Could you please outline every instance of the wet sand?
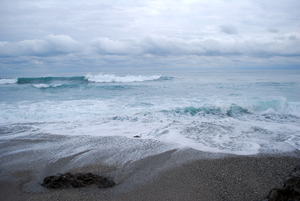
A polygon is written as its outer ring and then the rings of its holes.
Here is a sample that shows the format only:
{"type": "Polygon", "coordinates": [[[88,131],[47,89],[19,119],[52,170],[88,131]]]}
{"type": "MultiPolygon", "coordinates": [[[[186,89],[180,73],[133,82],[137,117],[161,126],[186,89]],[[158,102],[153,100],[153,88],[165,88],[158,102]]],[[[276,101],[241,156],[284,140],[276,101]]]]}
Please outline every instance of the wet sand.
{"type": "MultiPolygon", "coordinates": [[[[190,163],[164,170],[157,175],[150,181],[141,185],[137,182],[135,187],[125,191],[121,190],[126,186],[126,180],[114,187],[109,189],[100,189],[96,187],[88,187],[75,189],[51,190],[46,190],[43,192],[32,192],[24,189],[24,185],[32,179],[30,171],[16,172],[13,181],[4,180],[0,182],[0,200],[97,200],[263,200],[273,187],[281,187],[284,179],[289,173],[295,165],[300,164],[300,159],[291,157],[231,157],[220,159],[208,159],[198,160],[190,163]]],[[[107,172],[109,168],[96,165],[72,170],[79,172],[107,172]]],[[[143,163],[147,163],[146,159],[143,163]]]]}
{"type": "MultiPolygon", "coordinates": [[[[103,164],[97,158],[97,154],[83,151],[77,154],[73,154],[52,160],[46,157],[43,159],[36,157],[31,148],[24,149],[32,143],[22,139],[17,139],[18,143],[14,140],[2,141],[0,161],[4,162],[0,166],[0,200],[117,200],[223,200],[263,200],[272,188],[282,186],[285,178],[296,165],[300,163],[300,156],[298,151],[293,153],[272,155],[243,156],[211,154],[189,149],[178,150],[174,149],[133,161],[129,161],[121,165],[111,165],[103,164]],[[46,189],[40,185],[44,177],[57,173],[68,172],[89,172],[112,176],[118,185],[107,189],[100,189],[95,186],[73,189],[46,189]],[[13,151],[14,147],[21,144],[23,148],[17,152],[13,151]],[[84,165],[80,165],[84,161],[89,161],[84,165]]],[[[35,147],[35,152],[39,151],[39,157],[45,153],[35,147]]],[[[57,136],[60,142],[66,139],[57,136]]],[[[54,151],[55,156],[59,153],[54,151]]]]}

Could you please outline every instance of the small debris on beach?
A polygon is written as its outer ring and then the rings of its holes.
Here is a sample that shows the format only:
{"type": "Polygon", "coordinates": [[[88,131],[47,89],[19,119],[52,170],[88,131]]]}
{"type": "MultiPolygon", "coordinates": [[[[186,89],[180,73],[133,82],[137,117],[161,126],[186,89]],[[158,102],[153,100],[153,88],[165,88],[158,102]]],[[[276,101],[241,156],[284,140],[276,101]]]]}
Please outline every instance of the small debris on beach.
{"type": "Polygon", "coordinates": [[[96,185],[100,188],[107,188],[112,187],[116,184],[115,183],[114,181],[107,177],[102,176],[90,173],[77,173],[73,174],[69,172],[64,174],[59,174],[46,177],[43,181],[42,186],[49,188],[57,189],[58,188],[67,188],[72,187],[76,188],[89,186],[92,185],[96,185]]]}

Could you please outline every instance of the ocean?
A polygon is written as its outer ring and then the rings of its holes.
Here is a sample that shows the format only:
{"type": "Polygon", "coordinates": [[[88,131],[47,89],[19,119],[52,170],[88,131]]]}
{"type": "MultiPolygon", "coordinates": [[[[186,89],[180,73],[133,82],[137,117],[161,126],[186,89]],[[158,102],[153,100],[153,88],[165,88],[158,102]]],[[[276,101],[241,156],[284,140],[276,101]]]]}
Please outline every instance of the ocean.
{"type": "Polygon", "coordinates": [[[300,150],[300,71],[251,71],[185,71],[163,72],[122,72],[100,73],[66,74],[31,76],[0,75],[0,141],[27,136],[35,136],[35,140],[40,135],[86,136],[99,137],[117,136],[119,140],[110,142],[113,146],[116,142],[120,147],[136,146],[136,143],[128,143],[128,138],[139,142],[140,149],[149,142],[163,144],[169,147],[181,149],[190,148],[204,152],[243,155],[252,155],[260,153],[282,153],[300,150]]]}

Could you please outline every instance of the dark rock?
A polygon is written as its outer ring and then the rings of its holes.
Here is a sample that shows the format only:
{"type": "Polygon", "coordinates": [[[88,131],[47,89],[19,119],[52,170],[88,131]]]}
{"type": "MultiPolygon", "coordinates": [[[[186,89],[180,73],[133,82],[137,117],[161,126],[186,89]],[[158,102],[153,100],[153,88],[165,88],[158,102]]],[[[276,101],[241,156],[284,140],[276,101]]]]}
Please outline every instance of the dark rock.
{"type": "Polygon", "coordinates": [[[283,187],[279,189],[280,188],[275,188],[271,190],[267,198],[270,201],[300,201],[300,165],[297,165],[294,169],[288,176],[285,181],[283,187]]]}
{"type": "Polygon", "coordinates": [[[55,189],[59,188],[63,188],[76,187],[74,188],[85,187],[91,185],[96,185],[100,188],[106,188],[111,187],[115,185],[114,181],[107,177],[102,176],[90,173],[76,173],[74,174],[70,173],[67,173],[63,174],[59,174],[54,176],[54,175],[46,177],[43,181],[42,186],[49,188],[53,188],[55,189]]]}

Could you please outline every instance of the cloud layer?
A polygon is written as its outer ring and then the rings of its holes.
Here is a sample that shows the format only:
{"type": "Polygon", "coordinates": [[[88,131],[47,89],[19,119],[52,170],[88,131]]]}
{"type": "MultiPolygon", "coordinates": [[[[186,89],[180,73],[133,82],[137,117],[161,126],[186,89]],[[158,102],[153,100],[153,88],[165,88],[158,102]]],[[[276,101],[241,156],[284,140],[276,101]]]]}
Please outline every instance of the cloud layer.
{"type": "Polygon", "coordinates": [[[122,41],[105,38],[96,38],[90,41],[86,46],[68,36],[64,35],[48,35],[42,39],[26,40],[13,43],[5,42],[0,42],[0,57],[11,57],[28,56],[43,57],[62,56],[66,54],[77,54],[82,55],[86,54],[103,55],[132,55],[141,56],[145,55],[160,56],[185,56],[189,55],[200,56],[229,56],[246,55],[252,57],[270,57],[279,56],[283,57],[300,56],[300,43],[299,36],[292,35],[282,36],[278,39],[242,39],[220,38],[214,38],[194,39],[186,40],[178,38],[173,38],[162,36],[149,36],[134,40],[126,41],[122,41]]]}
{"type": "Polygon", "coordinates": [[[88,0],[84,2],[78,1],[41,1],[33,0],[24,1],[16,0],[13,5],[7,0],[3,0],[0,4],[0,59],[0,72],[33,71],[40,69],[44,71],[52,70],[71,71],[82,71],[124,69],[166,69],[179,68],[183,69],[220,68],[257,68],[261,67],[270,68],[274,67],[300,69],[300,22],[298,12],[300,8],[300,2],[289,0],[284,2],[279,0],[271,1],[246,0],[242,1],[201,0],[133,1],[118,0],[113,2],[88,0]]]}
{"type": "Polygon", "coordinates": [[[51,34],[47,36],[42,39],[28,40],[21,41],[13,43],[5,42],[0,42],[0,57],[12,57],[27,56],[48,57],[67,54],[74,53],[82,50],[82,45],[74,40],[70,36],[62,35],[56,36],[51,34]]]}

